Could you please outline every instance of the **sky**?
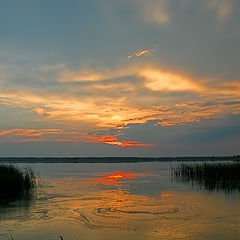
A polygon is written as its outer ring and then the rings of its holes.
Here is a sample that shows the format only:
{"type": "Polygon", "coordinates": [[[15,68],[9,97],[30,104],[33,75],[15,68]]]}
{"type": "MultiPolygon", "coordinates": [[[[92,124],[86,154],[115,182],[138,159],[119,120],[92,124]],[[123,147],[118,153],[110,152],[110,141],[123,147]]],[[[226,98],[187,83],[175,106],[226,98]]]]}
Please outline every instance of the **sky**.
{"type": "Polygon", "coordinates": [[[240,0],[107,0],[9,0],[1,2],[0,15],[0,157],[11,156],[81,156],[142,156],[149,157],[227,155],[239,154],[240,138],[240,16],[240,0]]]}

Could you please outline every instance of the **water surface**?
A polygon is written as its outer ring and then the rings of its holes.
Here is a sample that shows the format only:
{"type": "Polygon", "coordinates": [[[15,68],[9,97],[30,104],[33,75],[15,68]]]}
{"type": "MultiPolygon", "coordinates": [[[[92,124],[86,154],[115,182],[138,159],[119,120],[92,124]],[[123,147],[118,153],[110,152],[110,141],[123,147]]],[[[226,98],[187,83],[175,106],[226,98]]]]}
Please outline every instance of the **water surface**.
{"type": "MultiPolygon", "coordinates": [[[[44,179],[41,190],[36,198],[31,201],[17,201],[0,208],[0,234],[6,234],[11,233],[16,240],[24,240],[37,239],[41,240],[54,239],[59,239],[58,234],[67,240],[100,240],[111,239],[120,240],[124,239],[129,240],[178,239],[220,239],[229,239],[234,240],[240,239],[240,207],[239,194],[227,195],[221,192],[207,192],[203,190],[191,187],[191,184],[184,184],[172,182],[170,174],[171,162],[153,162],[151,163],[48,163],[27,164],[34,168],[44,179]]],[[[26,164],[18,164],[20,166],[26,166],[26,164]]]]}

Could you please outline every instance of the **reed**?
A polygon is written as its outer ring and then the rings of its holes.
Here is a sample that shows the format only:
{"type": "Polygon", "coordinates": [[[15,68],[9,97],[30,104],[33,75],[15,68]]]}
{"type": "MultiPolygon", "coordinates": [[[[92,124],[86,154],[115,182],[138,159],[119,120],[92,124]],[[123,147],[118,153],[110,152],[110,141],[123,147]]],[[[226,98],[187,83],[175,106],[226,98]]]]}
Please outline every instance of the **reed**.
{"type": "Polygon", "coordinates": [[[196,184],[201,187],[209,191],[223,191],[227,193],[240,192],[240,162],[235,162],[213,163],[181,163],[171,168],[172,178],[177,181],[186,182],[191,182],[193,186],[196,184]]]}
{"type": "Polygon", "coordinates": [[[34,172],[31,168],[25,168],[21,169],[13,165],[9,164],[0,164],[0,202],[4,202],[12,199],[16,199],[24,197],[25,198],[31,197],[34,192],[35,188],[36,188],[37,178],[34,172]]]}
{"type": "MultiPolygon", "coordinates": [[[[10,232],[7,234],[0,234],[0,238],[4,238],[10,240],[14,240],[14,239],[11,233],[10,232]]],[[[62,236],[58,235],[60,239],[60,240],[64,240],[62,236]]]]}

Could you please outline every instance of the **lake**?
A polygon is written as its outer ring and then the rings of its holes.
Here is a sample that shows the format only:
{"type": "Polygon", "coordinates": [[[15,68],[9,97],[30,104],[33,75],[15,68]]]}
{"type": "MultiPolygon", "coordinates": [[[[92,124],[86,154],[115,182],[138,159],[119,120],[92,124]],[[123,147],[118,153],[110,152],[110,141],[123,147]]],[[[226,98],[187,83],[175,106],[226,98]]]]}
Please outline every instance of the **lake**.
{"type": "MultiPolygon", "coordinates": [[[[42,178],[41,187],[37,196],[30,201],[26,200],[16,201],[0,207],[0,233],[9,236],[10,232],[15,240],[48,240],[60,239],[59,234],[65,240],[153,240],[166,239],[223,240],[240,240],[240,193],[228,194],[221,192],[208,192],[195,186],[176,182],[171,179],[170,168],[173,162],[150,162],[146,163],[39,163],[31,164],[17,163],[19,167],[31,166],[42,178]]],[[[0,235],[0,239],[8,239],[0,235]]]]}

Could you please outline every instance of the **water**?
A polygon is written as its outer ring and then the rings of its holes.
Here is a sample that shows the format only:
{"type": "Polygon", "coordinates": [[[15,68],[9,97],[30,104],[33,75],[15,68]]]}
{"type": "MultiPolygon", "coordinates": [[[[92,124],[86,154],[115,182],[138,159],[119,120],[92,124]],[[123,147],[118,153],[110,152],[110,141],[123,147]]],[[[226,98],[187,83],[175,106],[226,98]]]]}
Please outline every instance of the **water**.
{"type": "MultiPolygon", "coordinates": [[[[240,239],[240,207],[239,194],[227,195],[222,192],[210,192],[196,188],[192,188],[190,184],[172,182],[169,170],[172,163],[168,162],[147,163],[47,163],[27,164],[36,170],[44,180],[40,192],[36,198],[31,201],[17,201],[5,206],[0,206],[0,233],[7,235],[11,233],[15,240],[28,240],[32,239],[45,240],[59,239],[59,234],[66,240],[120,240],[124,239],[128,240],[181,239],[207,240],[214,239],[229,239],[234,240],[240,239]]],[[[21,166],[26,166],[26,164],[17,164],[21,166]]]]}

